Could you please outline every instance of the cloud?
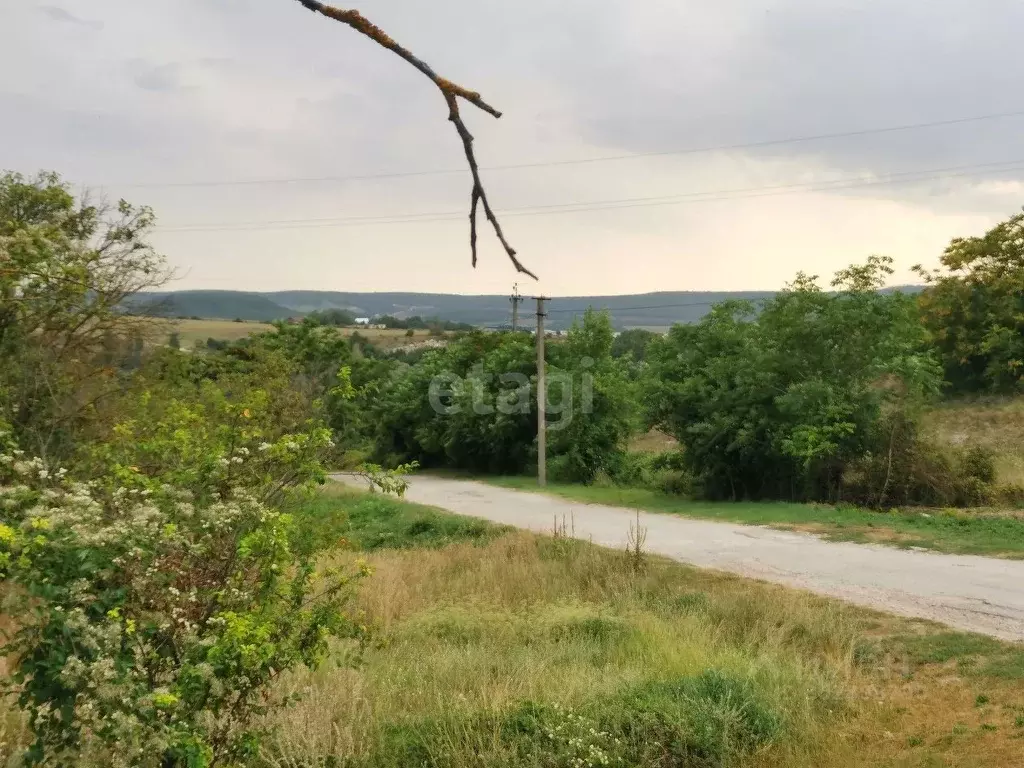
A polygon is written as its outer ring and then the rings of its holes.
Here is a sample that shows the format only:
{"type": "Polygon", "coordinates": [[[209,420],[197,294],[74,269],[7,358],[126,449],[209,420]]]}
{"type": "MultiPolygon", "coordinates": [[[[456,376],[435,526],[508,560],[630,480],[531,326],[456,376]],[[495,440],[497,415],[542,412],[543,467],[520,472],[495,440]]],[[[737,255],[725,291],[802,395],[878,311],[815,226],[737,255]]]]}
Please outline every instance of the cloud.
{"type": "MultiPolygon", "coordinates": [[[[800,269],[827,274],[870,252],[889,252],[905,264],[935,259],[950,236],[976,232],[1020,207],[1024,162],[999,172],[979,164],[1024,158],[1024,117],[714,152],[570,165],[562,161],[753,142],[1023,110],[1016,78],[1024,68],[1024,50],[1015,39],[1024,22],[1020,0],[864,0],[835,3],[801,0],[706,2],[702,0],[519,0],[387,0],[360,9],[445,77],[478,91],[505,114],[501,121],[465,106],[492,205],[499,210],[534,208],[503,218],[504,229],[528,265],[541,271],[546,292],[557,294],[691,288],[773,288],[800,269]],[[567,213],[538,207],[675,195],[676,202],[567,213]],[[966,171],[897,177],[898,173],[958,167],[966,171]]],[[[0,165],[26,170],[58,168],[80,183],[107,186],[111,195],[153,204],[167,228],[157,238],[192,287],[301,287],[505,291],[512,278],[507,258],[482,229],[480,269],[467,269],[469,176],[438,90],[414,68],[346,27],[303,10],[294,0],[260,4],[237,0],[89,0],[91,23],[58,7],[0,2],[0,27],[20,30],[0,51],[0,112],[10,115],[0,165]],[[249,222],[388,216],[456,211],[456,220],[397,224],[330,224],[284,229],[246,228],[249,222]],[[399,173],[375,180],[248,184],[262,178],[300,179],[399,173]],[[170,230],[195,223],[244,226],[205,233],[170,230]],[[74,25],[85,23],[97,31],[84,36],[74,25]],[[242,184],[177,186],[210,181],[242,184]]]]}
{"type": "Polygon", "coordinates": [[[83,19],[72,14],[61,7],[45,5],[47,6],[39,6],[37,9],[55,21],[71,23],[96,30],[101,30],[104,24],[100,21],[83,19]]]}
{"type": "MultiPolygon", "coordinates": [[[[730,4],[649,3],[641,13],[625,12],[630,21],[611,15],[592,44],[603,53],[592,67],[568,69],[569,92],[576,98],[580,130],[605,146],[641,151],[733,144],[980,116],[1024,108],[1017,96],[1018,73],[1024,70],[1024,54],[1015,32],[1024,26],[1024,6],[1013,0],[986,0],[980,7],[947,0],[872,0],[855,4],[820,3],[813,0],[781,0],[769,12],[759,11],[760,2],[741,0],[730,4]]],[[[747,156],[801,158],[850,171],[892,172],[1024,158],[1024,115],[909,131],[788,144],[745,150],[747,156]]]]}
{"type": "Polygon", "coordinates": [[[181,86],[180,66],[174,63],[159,65],[150,65],[141,63],[142,71],[137,72],[133,78],[136,85],[144,90],[158,92],[168,92],[178,90],[181,86]]]}

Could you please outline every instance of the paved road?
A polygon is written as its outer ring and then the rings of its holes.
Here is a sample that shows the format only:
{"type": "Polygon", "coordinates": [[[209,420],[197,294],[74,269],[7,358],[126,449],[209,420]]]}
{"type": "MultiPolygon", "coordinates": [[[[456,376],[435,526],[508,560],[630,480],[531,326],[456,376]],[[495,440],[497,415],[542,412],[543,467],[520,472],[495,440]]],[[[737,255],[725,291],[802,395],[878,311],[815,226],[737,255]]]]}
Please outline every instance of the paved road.
{"type": "MultiPolygon", "coordinates": [[[[825,541],[811,535],[780,531],[768,528],[688,519],[672,515],[640,513],[640,524],[647,529],[647,550],[687,563],[797,587],[898,614],[935,620],[955,627],[1024,642],[1024,562],[901,550],[889,547],[825,541]]],[[[609,547],[624,546],[631,521],[636,521],[635,510],[579,503],[540,494],[507,490],[476,482],[421,476],[412,478],[406,499],[453,512],[540,532],[552,532],[555,519],[574,520],[576,537],[609,547]]],[[[335,476],[338,480],[354,484],[364,482],[353,477],[335,476]]]]}

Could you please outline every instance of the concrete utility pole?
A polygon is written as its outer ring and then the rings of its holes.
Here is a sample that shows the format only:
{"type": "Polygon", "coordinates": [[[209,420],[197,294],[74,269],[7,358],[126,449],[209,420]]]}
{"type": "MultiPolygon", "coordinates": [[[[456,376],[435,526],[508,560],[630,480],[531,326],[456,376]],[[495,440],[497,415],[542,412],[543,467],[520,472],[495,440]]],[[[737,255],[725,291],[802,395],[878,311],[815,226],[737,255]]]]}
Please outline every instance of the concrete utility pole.
{"type": "Polygon", "coordinates": [[[518,284],[514,284],[513,293],[510,297],[510,301],[512,304],[512,320],[511,324],[512,328],[512,332],[517,332],[518,326],[519,304],[526,299],[520,295],[518,289],[518,284]]]}
{"type": "Polygon", "coordinates": [[[546,376],[544,319],[546,315],[544,304],[548,297],[536,297],[537,305],[536,315],[537,319],[536,344],[537,352],[537,384],[538,430],[537,443],[538,449],[538,485],[544,487],[546,484],[546,376]]]}

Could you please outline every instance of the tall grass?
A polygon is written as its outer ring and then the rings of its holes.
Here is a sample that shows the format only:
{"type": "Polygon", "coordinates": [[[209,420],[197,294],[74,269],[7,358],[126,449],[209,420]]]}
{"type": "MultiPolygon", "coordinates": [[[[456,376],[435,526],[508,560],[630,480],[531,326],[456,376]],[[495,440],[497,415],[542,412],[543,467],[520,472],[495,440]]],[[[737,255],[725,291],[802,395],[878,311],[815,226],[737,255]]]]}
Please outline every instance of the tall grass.
{"type": "Polygon", "coordinates": [[[635,764],[658,750],[680,750],[693,765],[745,765],[766,755],[811,755],[820,729],[843,712],[843,681],[849,674],[858,621],[843,607],[801,593],[766,587],[751,595],[739,581],[717,578],[713,593],[699,589],[700,573],[655,559],[640,573],[625,555],[576,542],[515,533],[482,547],[464,543],[439,550],[380,553],[373,559],[378,571],[360,597],[366,620],[378,628],[378,646],[368,652],[360,670],[328,669],[296,676],[287,682],[288,692],[304,692],[308,697],[287,714],[287,724],[267,759],[274,765],[397,765],[559,765],[635,764]],[[587,743],[588,759],[574,751],[580,738],[587,743]]]}

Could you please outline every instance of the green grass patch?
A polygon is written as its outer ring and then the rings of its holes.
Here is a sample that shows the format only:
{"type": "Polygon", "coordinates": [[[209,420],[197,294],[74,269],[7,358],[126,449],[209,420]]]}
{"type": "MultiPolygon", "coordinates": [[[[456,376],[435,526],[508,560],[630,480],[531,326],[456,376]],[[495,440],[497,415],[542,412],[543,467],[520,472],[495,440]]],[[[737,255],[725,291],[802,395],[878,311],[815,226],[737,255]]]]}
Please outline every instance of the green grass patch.
{"type": "Polygon", "coordinates": [[[467,755],[465,734],[478,734],[474,750],[484,765],[501,766],[691,766],[695,768],[730,765],[771,745],[785,735],[784,717],[749,680],[715,669],[671,680],[652,680],[628,686],[618,692],[573,706],[527,701],[508,709],[491,712],[475,712],[468,716],[435,716],[384,727],[374,750],[357,764],[365,766],[461,765],[471,761],[467,755]]]}
{"type": "MultiPolygon", "coordinates": [[[[715,502],[699,501],[647,489],[550,483],[542,492],[574,501],[614,506],[688,517],[812,532],[830,540],[882,544],[904,548],[917,548],[956,554],[973,554],[1024,559],[1024,520],[1009,515],[933,510],[898,510],[882,512],[855,507],[775,502],[715,502]]],[[[478,479],[508,489],[541,492],[534,478],[505,476],[478,479]]]]}
{"type": "Polygon", "coordinates": [[[298,528],[297,545],[302,551],[313,552],[326,551],[337,548],[352,548],[369,551],[387,548],[436,548],[463,541],[486,543],[509,529],[478,519],[448,514],[431,507],[405,502],[393,497],[348,489],[332,484],[321,493],[293,502],[290,511],[298,528]]]}

